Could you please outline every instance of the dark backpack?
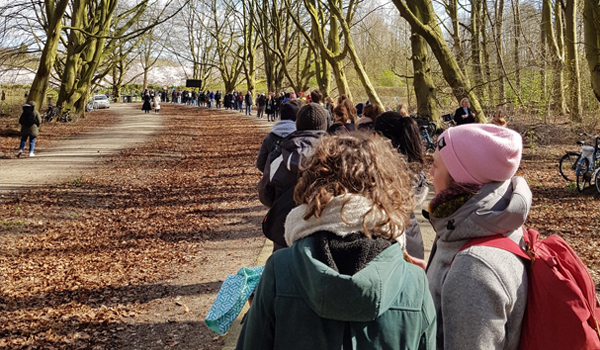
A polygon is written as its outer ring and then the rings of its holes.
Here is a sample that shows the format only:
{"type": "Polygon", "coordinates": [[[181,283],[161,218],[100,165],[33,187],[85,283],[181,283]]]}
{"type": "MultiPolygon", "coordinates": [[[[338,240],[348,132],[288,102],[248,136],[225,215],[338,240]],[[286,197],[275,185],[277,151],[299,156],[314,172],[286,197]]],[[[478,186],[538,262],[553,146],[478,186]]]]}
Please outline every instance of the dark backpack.
{"type": "Polygon", "coordinates": [[[35,124],[37,124],[37,121],[34,114],[34,108],[32,107],[23,107],[23,112],[19,120],[19,123],[24,127],[30,127],[35,124]]]}
{"type": "Polygon", "coordinates": [[[600,349],[600,304],[596,296],[594,282],[582,261],[566,242],[560,236],[554,235],[539,241],[539,232],[531,229],[527,230],[523,229],[524,233],[523,237],[527,245],[527,252],[523,251],[518,244],[503,235],[473,239],[466,243],[460,250],[473,246],[490,246],[508,251],[531,262],[528,277],[527,305],[524,316],[519,349],[523,350],[544,349],[571,349],[575,350],[600,349]]]}

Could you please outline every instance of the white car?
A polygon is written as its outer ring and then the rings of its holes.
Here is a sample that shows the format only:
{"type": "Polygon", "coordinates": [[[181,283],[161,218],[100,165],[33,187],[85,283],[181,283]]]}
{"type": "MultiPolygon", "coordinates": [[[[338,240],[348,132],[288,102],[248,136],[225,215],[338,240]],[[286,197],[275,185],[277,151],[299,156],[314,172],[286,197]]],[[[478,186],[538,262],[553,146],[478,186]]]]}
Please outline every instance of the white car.
{"type": "Polygon", "coordinates": [[[105,95],[95,95],[94,98],[94,103],[96,106],[96,108],[108,108],[110,107],[110,103],[108,97],[105,95]]]}

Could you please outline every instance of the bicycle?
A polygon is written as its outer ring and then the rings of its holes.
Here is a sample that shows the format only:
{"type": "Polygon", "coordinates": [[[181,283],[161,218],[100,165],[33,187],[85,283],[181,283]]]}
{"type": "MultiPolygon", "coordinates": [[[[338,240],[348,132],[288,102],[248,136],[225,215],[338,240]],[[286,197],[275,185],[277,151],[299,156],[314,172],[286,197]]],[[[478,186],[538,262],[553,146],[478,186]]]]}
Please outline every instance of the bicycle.
{"type": "Polygon", "coordinates": [[[416,121],[422,136],[422,143],[426,153],[434,153],[437,143],[431,139],[435,139],[435,136],[438,130],[437,125],[431,118],[429,115],[422,116],[420,115],[411,115],[410,117],[416,121]]]}
{"type": "Polygon", "coordinates": [[[434,153],[437,146],[437,142],[432,140],[432,135],[435,139],[435,135],[437,130],[437,126],[434,122],[430,122],[419,126],[421,132],[422,138],[422,142],[426,153],[434,153]]]}
{"type": "Polygon", "coordinates": [[[70,116],[70,109],[67,109],[62,112],[60,111],[60,107],[58,106],[49,106],[47,111],[44,117],[44,121],[46,122],[50,122],[56,119],[56,121],[63,122],[70,122],[74,120],[70,116]]]}
{"type": "MultiPolygon", "coordinates": [[[[578,165],[582,155],[582,152],[568,151],[559,159],[559,171],[562,177],[567,181],[572,182],[576,181],[577,171],[578,165]]],[[[593,146],[586,146],[586,141],[577,141],[577,145],[582,148],[586,147],[587,152],[593,152],[593,146]]],[[[590,136],[584,133],[580,133],[579,136],[590,136]]]]}
{"type": "Polygon", "coordinates": [[[580,136],[587,136],[593,138],[595,142],[594,146],[585,145],[585,142],[578,142],[581,146],[582,150],[581,155],[576,167],[576,182],[578,191],[582,192],[586,186],[591,186],[594,181],[597,190],[600,194],[600,183],[599,185],[600,177],[600,136],[590,135],[586,133],[581,133],[580,136]]]}
{"type": "Polygon", "coordinates": [[[46,112],[44,116],[44,121],[47,122],[51,122],[54,118],[59,112],[59,107],[57,106],[48,106],[48,110],[46,112]]]}

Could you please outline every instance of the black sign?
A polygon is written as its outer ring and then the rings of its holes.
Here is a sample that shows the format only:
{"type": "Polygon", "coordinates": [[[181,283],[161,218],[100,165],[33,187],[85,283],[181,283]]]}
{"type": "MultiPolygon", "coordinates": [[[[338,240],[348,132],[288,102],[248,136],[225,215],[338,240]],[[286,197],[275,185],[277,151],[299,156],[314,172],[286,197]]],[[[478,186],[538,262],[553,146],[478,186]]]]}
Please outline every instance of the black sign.
{"type": "Polygon", "coordinates": [[[199,88],[202,87],[202,80],[197,80],[187,79],[186,82],[186,87],[195,87],[199,88]]]}

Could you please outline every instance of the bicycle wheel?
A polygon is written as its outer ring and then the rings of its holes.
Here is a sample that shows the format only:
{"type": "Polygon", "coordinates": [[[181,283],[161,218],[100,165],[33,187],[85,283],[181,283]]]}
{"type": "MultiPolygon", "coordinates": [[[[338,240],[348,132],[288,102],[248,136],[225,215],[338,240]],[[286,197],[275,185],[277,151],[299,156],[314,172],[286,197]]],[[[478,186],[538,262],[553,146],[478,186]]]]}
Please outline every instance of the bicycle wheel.
{"type": "Polygon", "coordinates": [[[596,169],[594,178],[595,186],[597,190],[598,193],[600,193],[600,169],[596,169]]]}
{"type": "Polygon", "coordinates": [[[565,180],[570,182],[574,181],[574,177],[576,168],[577,167],[577,163],[581,156],[581,154],[577,152],[567,151],[561,158],[559,162],[559,169],[560,173],[565,180]]]}
{"type": "Polygon", "coordinates": [[[579,192],[582,192],[586,186],[590,184],[591,177],[591,173],[589,170],[589,161],[587,158],[583,158],[580,164],[579,169],[576,174],[576,178],[577,188],[579,192]]]}

